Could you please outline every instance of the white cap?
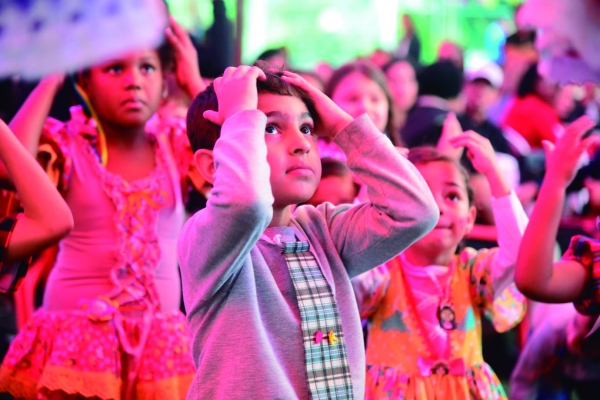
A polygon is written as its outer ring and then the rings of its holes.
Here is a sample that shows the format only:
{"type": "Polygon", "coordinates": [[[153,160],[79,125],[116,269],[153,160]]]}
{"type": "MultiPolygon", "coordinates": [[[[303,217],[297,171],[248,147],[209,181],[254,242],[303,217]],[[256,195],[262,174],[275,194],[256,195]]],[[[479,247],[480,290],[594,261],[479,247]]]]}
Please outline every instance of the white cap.
{"type": "Polygon", "coordinates": [[[490,62],[476,69],[469,71],[467,71],[466,75],[467,81],[471,82],[477,79],[484,79],[488,81],[492,86],[498,89],[502,86],[503,80],[503,71],[496,63],[490,62]]]}

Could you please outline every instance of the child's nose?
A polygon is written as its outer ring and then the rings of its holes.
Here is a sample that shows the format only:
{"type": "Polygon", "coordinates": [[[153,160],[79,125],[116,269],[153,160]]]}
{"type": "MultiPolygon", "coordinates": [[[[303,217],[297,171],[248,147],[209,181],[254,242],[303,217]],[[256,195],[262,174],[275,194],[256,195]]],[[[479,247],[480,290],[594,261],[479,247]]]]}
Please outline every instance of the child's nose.
{"type": "Polygon", "coordinates": [[[140,85],[141,73],[135,69],[131,69],[125,72],[125,83],[127,88],[134,87],[139,87],[140,85]]]}
{"type": "Polygon", "coordinates": [[[292,136],[291,143],[291,153],[299,153],[303,154],[309,152],[311,148],[311,139],[310,135],[307,135],[297,130],[292,136]]]}

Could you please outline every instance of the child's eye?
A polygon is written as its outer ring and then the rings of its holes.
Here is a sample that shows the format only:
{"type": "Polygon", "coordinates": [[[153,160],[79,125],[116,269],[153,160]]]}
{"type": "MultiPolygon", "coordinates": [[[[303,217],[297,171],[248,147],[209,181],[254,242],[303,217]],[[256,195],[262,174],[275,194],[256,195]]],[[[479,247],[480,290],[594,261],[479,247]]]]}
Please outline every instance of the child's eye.
{"type": "Polygon", "coordinates": [[[461,197],[458,193],[451,193],[447,195],[447,197],[450,201],[455,202],[460,201],[461,197]]]}
{"type": "Polygon", "coordinates": [[[314,128],[313,126],[309,125],[303,125],[302,127],[301,125],[300,131],[304,134],[309,135],[313,134],[314,128]]]}
{"type": "Polygon", "coordinates": [[[278,131],[275,125],[269,124],[265,127],[265,133],[268,134],[278,134],[278,131]]]}
{"type": "Polygon", "coordinates": [[[113,65],[109,65],[109,66],[105,68],[105,72],[116,74],[121,73],[123,69],[121,65],[115,64],[113,65]]]}
{"type": "Polygon", "coordinates": [[[145,64],[141,66],[141,70],[144,72],[152,72],[156,70],[157,69],[154,65],[150,64],[145,64]]]}

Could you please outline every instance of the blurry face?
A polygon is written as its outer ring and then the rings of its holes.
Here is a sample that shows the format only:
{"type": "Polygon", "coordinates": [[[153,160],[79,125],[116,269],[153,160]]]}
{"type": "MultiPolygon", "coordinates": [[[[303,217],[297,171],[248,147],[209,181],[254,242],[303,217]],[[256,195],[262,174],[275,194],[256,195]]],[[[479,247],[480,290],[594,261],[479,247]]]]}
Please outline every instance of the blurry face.
{"type": "Polygon", "coordinates": [[[406,62],[397,62],[390,67],[386,72],[386,76],[389,88],[397,108],[402,111],[406,112],[415,104],[418,92],[418,84],[416,79],[415,72],[411,65],[406,62]]]}
{"type": "Polygon", "coordinates": [[[356,187],[352,178],[351,174],[344,176],[337,176],[333,175],[322,178],[318,186],[316,191],[312,197],[307,203],[316,206],[325,202],[329,202],[334,205],[345,204],[352,204],[357,194],[356,187]]]}
{"type": "Polygon", "coordinates": [[[129,128],[143,126],[156,111],[159,106],[164,85],[159,56],[155,50],[144,50],[131,53],[122,58],[112,60],[100,65],[92,67],[82,81],[83,87],[101,122],[108,122],[115,125],[129,128]]]}
{"type": "Polygon", "coordinates": [[[473,226],[475,218],[475,208],[469,205],[465,179],[456,166],[444,161],[439,161],[426,164],[417,164],[417,168],[427,183],[435,199],[440,211],[440,218],[435,228],[413,245],[413,250],[428,254],[434,253],[438,254],[445,251],[453,251],[473,226]]]}
{"type": "Polygon", "coordinates": [[[353,72],[342,79],[339,83],[332,95],[332,100],[341,108],[353,117],[358,117],[366,112],[377,128],[382,132],[385,130],[388,120],[389,105],[384,92],[376,82],[366,77],[359,72],[353,72]]]}
{"type": "Polygon", "coordinates": [[[536,84],[535,89],[538,95],[548,103],[554,105],[555,100],[558,93],[559,88],[557,84],[543,77],[540,77],[536,84]]]}
{"type": "Polygon", "coordinates": [[[483,112],[485,113],[496,100],[498,95],[498,90],[493,87],[485,80],[475,80],[466,84],[464,90],[466,105],[468,111],[483,112]]]}
{"type": "Polygon", "coordinates": [[[258,101],[258,109],[267,115],[267,122],[265,130],[265,139],[267,147],[267,158],[270,168],[270,183],[275,201],[274,208],[283,208],[290,205],[305,202],[314,194],[321,176],[321,164],[317,149],[317,138],[313,135],[314,123],[303,101],[296,97],[271,94],[259,94],[258,101]]]}

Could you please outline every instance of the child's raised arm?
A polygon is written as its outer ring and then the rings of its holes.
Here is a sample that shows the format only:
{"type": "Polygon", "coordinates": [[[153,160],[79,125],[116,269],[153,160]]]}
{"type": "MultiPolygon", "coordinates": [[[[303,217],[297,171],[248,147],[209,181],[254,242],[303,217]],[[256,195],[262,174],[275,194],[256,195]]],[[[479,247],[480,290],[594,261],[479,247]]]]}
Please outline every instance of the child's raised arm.
{"type": "Polygon", "coordinates": [[[169,19],[170,26],[165,31],[166,36],[169,43],[173,48],[175,52],[175,73],[178,85],[188,94],[191,100],[199,93],[203,91],[206,87],[201,77],[196,50],[188,34],[176,21],[172,16],[169,19]]]}
{"type": "Polygon", "coordinates": [[[69,208],[37,162],[19,142],[4,122],[0,121],[0,159],[4,164],[17,190],[25,213],[18,219],[11,236],[3,262],[11,263],[17,260],[26,258],[42,250],[67,234],[73,228],[73,219],[69,208]]]}
{"type": "Polygon", "coordinates": [[[580,296],[589,277],[586,269],[576,261],[560,261],[554,264],[552,258],[556,237],[565,200],[565,190],[574,177],[580,157],[591,145],[598,142],[598,138],[594,135],[584,139],[584,134],[595,125],[588,117],[581,117],[570,125],[554,145],[548,142],[543,142],[546,153],[546,171],[530,221],[524,235],[519,253],[515,275],[515,282],[522,293],[534,300],[548,302],[573,302],[580,296]]]}
{"type": "Polygon", "coordinates": [[[28,97],[23,105],[9,124],[10,128],[21,143],[32,156],[37,155],[40,136],[42,132],[45,121],[49,113],[54,98],[64,81],[64,76],[54,75],[43,79],[28,97]]]}

